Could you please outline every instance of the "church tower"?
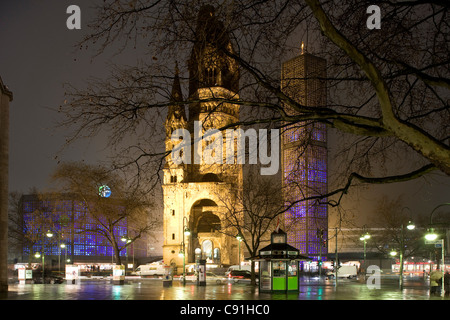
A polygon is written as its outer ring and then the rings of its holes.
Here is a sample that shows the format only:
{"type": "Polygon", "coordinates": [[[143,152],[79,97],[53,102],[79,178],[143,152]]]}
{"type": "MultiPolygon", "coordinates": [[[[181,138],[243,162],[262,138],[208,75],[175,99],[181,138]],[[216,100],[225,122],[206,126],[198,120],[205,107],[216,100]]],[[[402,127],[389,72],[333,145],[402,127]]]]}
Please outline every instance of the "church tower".
{"type": "MultiPolygon", "coordinates": [[[[208,129],[220,129],[230,123],[239,121],[239,105],[231,103],[239,98],[239,71],[237,63],[230,56],[234,51],[228,34],[222,22],[218,20],[213,6],[205,6],[200,9],[197,20],[196,37],[188,63],[189,79],[188,106],[188,119],[186,116],[178,73],[176,73],[172,90],[172,98],[165,124],[166,132],[166,164],[164,170],[163,196],[164,200],[164,234],[163,259],[165,264],[177,267],[177,272],[182,273],[183,259],[186,264],[194,263],[201,258],[212,264],[233,265],[243,260],[238,257],[238,242],[235,238],[225,234],[226,223],[222,201],[231,197],[234,191],[242,186],[242,169],[240,165],[221,162],[207,163],[202,156],[210,144],[218,139],[222,139],[222,155],[216,155],[224,159],[226,150],[225,134],[217,135],[210,139],[203,136],[208,129]],[[172,133],[177,129],[183,129],[190,134],[191,139],[189,163],[176,164],[172,161],[170,152],[180,141],[172,141],[172,133]],[[195,137],[205,137],[198,144],[196,149],[194,145],[195,137]],[[184,258],[180,253],[185,253],[184,258]]],[[[215,148],[212,153],[218,152],[215,148]]]]}

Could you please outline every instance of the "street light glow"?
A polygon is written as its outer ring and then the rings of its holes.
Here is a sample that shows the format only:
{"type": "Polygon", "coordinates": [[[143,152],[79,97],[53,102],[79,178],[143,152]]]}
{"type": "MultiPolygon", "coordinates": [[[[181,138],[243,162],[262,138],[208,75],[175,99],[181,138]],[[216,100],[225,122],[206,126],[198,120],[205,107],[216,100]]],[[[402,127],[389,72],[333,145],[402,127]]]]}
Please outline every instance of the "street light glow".
{"type": "Polygon", "coordinates": [[[426,240],[432,241],[437,239],[438,235],[435,233],[433,232],[435,231],[431,231],[431,232],[426,234],[425,237],[426,240]]]}
{"type": "Polygon", "coordinates": [[[410,221],[409,220],[407,227],[408,230],[414,230],[415,229],[415,225],[410,221]]]}

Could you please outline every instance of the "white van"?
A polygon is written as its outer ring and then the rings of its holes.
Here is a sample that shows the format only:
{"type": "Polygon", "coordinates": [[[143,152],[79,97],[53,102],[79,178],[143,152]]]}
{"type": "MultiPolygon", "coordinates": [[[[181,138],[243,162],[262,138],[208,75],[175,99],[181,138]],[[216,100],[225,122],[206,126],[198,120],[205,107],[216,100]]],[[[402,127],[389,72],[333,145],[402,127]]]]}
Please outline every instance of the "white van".
{"type": "MultiPolygon", "coordinates": [[[[348,279],[356,278],[357,276],[357,266],[355,265],[343,265],[338,269],[337,276],[339,278],[350,278],[348,279]]],[[[332,271],[327,273],[327,277],[332,278],[334,278],[335,274],[334,271],[332,271]]]]}
{"type": "Polygon", "coordinates": [[[167,267],[163,262],[159,261],[160,262],[155,262],[150,264],[142,265],[141,265],[135,269],[134,274],[138,275],[139,276],[144,276],[161,275],[161,276],[165,275],[167,267]]]}

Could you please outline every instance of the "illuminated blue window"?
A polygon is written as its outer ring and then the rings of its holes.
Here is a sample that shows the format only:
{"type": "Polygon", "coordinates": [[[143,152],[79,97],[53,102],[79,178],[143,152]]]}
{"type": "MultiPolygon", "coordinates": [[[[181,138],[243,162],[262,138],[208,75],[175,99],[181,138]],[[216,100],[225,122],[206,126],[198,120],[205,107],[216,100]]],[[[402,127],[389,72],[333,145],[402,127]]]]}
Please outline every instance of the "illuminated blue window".
{"type": "MultiPolygon", "coordinates": [[[[105,237],[98,235],[90,230],[94,230],[99,226],[93,217],[88,216],[87,212],[82,202],[69,200],[38,201],[36,196],[24,196],[22,203],[24,224],[24,233],[28,234],[32,234],[37,241],[30,250],[30,247],[24,246],[23,252],[26,256],[31,253],[40,252],[45,246],[45,254],[56,256],[61,254],[69,256],[74,255],[76,261],[76,256],[114,256],[114,250],[105,237]],[[47,221],[52,225],[52,230],[55,235],[53,238],[46,238],[44,234],[47,230],[46,226],[43,230],[39,220],[40,219],[47,221]],[[63,243],[67,246],[63,249],[60,249],[59,244],[63,243]],[[42,216],[38,219],[38,213],[42,216]]],[[[122,236],[127,234],[127,222],[125,218],[114,230],[114,234],[118,240],[122,236]]],[[[127,250],[122,250],[120,256],[126,256],[127,250]]]]}

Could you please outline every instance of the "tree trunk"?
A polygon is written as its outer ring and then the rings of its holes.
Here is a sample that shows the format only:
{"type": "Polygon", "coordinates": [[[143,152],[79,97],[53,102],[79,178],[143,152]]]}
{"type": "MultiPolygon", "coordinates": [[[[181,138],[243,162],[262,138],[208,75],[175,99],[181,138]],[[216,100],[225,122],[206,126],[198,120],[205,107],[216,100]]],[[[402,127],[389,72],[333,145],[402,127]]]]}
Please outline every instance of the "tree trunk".
{"type": "Polygon", "coordinates": [[[256,285],[256,279],[255,266],[255,262],[253,257],[252,256],[251,263],[251,285],[256,285]]]}
{"type": "Polygon", "coordinates": [[[111,243],[113,247],[114,251],[115,261],[116,265],[121,265],[121,261],[120,252],[117,242],[113,234],[111,236],[111,243]]]}

